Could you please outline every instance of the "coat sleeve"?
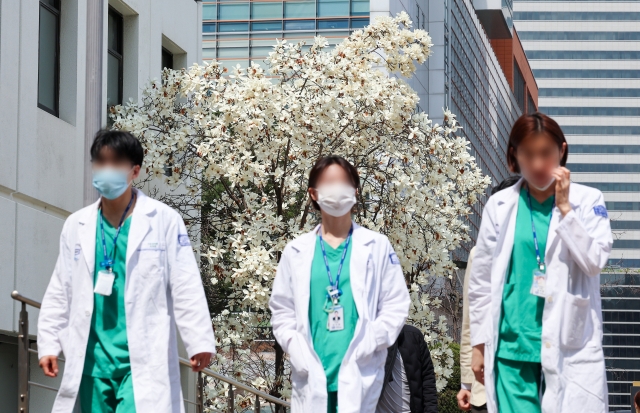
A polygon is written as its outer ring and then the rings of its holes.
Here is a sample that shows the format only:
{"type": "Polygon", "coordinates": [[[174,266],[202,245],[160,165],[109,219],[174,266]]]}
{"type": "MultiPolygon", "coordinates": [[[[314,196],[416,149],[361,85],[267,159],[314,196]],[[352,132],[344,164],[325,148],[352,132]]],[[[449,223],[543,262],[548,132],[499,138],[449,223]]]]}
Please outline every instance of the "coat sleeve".
{"type": "Polygon", "coordinates": [[[598,191],[598,195],[585,207],[580,216],[573,210],[562,218],[556,232],[566,244],[573,259],[585,273],[592,277],[599,275],[602,269],[607,263],[613,242],[611,228],[602,193],[598,191]]]}
{"type": "Polygon", "coordinates": [[[369,337],[365,338],[369,345],[359,347],[357,358],[362,359],[372,355],[376,351],[385,350],[395,342],[407,318],[410,304],[410,297],[400,262],[391,262],[391,257],[396,255],[388,239],[384,237],[385,242],[383,263],[381,269],[380,292],[377,305],[377,313],[376,318],[367,324],[369,337]]]}
{"type": "Polygon", "coordinates": [[[306,356],[303,350],[303,342],[304,338],[297,330],[296,312],[294,296],[295,296],[292,281],[292,271],[290,266],[289,257],[291,253],[291,247],[287,246],[284,251],[278,265],[275,278],[273,284],[269,305],[271,313],[271,322],[275,339],[285,352],[289,354],[291,366],[298,374],[307,375],[309,371],[308,364],[305,359],[306,356]]]}
{"type": "Polygon", "coordinates": [[[481,344],[491,342],[491,325],[492,321],[491,314],[491,273],[494,252],[497,242],[497,232],[493,219],[494,197],[490,197],[484,209],[469,280],[468,300],[469,304],[470,341],[471,347],[481,344]]]}
{"type": "Polygon", "coordinates": [[[176,211],[171,211],[168,218],[170,221],[166,239],[169,268],[169,287],[172,299],[174,317],[189,358],[197,354],[207,352],[212,354],[216,352],[214,333],[211,319],[198,266],[190,243],[185,225],[180,215],[176,211]]]}
{"type": "Polygon", "coordinates": [[[467,384],[469,389],[473,383],[475,378],[471,368],[472,348],[470,342],[470,333],[469,310],[468,296],[469,282],[475,249],[474,247],[470,252],[466,270],[463,289],[463,309],[460,354],[461,383],[467,384]]]}
{"type": "Polygon", "coordinates": [[[45,356],[58,356],[62,350],[62,348],[59,337],[59,332],[68,326],[70,311],[70,275],[69,273],[71,266],[69,262],[73,253],[67,241],[67,235],[69,224],[69,219],[64,224],[60,238],[59,249],[59,253],[54,270],[43,299],[38,319],[38,330],[37,334],[38,354],[39,359],[45,356]]]}
{"type": "Polygon", "coordinates": [[[435,374],[432,360],[428,346],[421,334],[420,339],[420,349],[422,374],[423,410],[424,413],[438,413],[437,393],[435,374]]]}

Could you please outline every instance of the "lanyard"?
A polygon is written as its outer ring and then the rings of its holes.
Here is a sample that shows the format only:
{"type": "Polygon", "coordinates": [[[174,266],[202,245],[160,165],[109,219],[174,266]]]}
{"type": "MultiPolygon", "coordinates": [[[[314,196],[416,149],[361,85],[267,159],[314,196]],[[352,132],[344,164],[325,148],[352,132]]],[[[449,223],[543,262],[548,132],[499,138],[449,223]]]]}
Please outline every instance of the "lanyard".
{"type": "MultiPolygon", "coordinates": [[[[534,243],[538,267],[541,271],[545,271],[545,264],[541,257],[539,248],[538,244],[537,235],[534,223],[533,216],[533,211],[531,197],[529,187],[527,184],[527,194],[530,212],[531,221],[534,243]]],[[[555,206],[555,196],[554,194],[553,204],[551,209],[550,220],[550,224],[553,216],[553,210],[555,206]]]]}
{"type": "Polygon", "coordinates": [[[134,199],[134,195],[132,192],[132,197],[123,214],[113,240],[113,259],[109,258],[107,253],[105,236],[104,231],[103,219],[102,208],[100,208],[100,225],[102,241],[103,248],[103,252],[104,260],[100,263],[101,267],[105,268],[111,272],[112,268],[115,258],[115,252],[117,240],[124,221],[130,208],[131,208],[134,199]]]}
{"type": "Polygon", "coordinates": [[[341,291],[339,289],[339,280],[341,272],[346,255],[352,235],[353,231],[353,225],[349,232],[342,255],[336,277],[335,284],[334,284],[329,265],[326,253],[323,239],[321,233],[321,227],[318,231],[318,234],[323,255],[327,273],[329,279],[330,285],[330,291],[338,291],[338,294],[341,295],[341,291]]]}

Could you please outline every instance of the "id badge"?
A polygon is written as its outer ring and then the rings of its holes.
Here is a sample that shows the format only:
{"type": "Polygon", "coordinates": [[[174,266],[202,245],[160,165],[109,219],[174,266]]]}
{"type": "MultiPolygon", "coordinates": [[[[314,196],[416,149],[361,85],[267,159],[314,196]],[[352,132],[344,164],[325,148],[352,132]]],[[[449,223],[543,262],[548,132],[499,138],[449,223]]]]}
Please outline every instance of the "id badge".
{"type": "Polygon", "coordinates": [[[342,306],[335,306],[330,313],[328,313],[327,329],[330,331],[340,331],[344,329],[344,310],[342,306]]]}
{"type": "Polygon", "coordinates": [[[106,296],[111,296],[115,277],[115,273],[105,270],[100,270],[98,273],[98,277],[95,285],[94,292],[101,295],[106,296]]]}
{"type": "Polygon", "coordinates": [[[533,281],[530,293],[539,297],[546,297],[546,272],[536,268],[533,272],[533,281]]]}

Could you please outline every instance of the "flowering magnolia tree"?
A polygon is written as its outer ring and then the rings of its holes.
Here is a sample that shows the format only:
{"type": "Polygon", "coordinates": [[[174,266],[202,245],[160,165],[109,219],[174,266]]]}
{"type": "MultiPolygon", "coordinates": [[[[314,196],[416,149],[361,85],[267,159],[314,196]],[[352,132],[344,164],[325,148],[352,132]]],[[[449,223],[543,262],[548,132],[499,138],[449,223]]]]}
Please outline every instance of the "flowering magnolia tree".
{"type": "MultiPolygon", "coordinates": [[[[424,30],[410,30],[412,24],[405,12],[395,17],[378,18],[370,27],[356,31],[330,51],[324,38],[318,36],[308,51],[302,44],[277,43],[267,61],[267,71],[254,63],[247,69],[233,68],[230,73],[217,62],[180,71],[164,70],[162,82],[152,82],[144,91],[141,102],[111,109],[114,127],[134,132],[145,148],[145,163],[148,176],[164,179],[175,191],[163,191],[162,199],[186,215],[194,239],[201,239],[197,252],[201,255],[220,351],[213,368],[254,385],[273,394],[286,397],[290,394],[286,358],[276,342],[271,353],[264,349],[270,345],[268,302],[281,251],[289,241],[314,227],[319,219],[306,193],[308,173],[320,156],[341,154],[357,167],[361,180],[353,219],[361,225],[387,235],[400,258],[412,299],[408,322],[422,329],[432,349],[438,389],[442,389],[453,370],[445,317],[436,318],[432,310],[441,303],[422,289],[428,277],[452,277],[455,268],[451,252],[469,237],[463,220],[489,183],[468,153],[468,141],[454,135],[459,127],[454,115],[445,110],[443,125],[432,124],[425,113],[416,113],[418,96],[405,82],[389,74],[410,77],[430,54],[431,39],[424,30]]],[[[226,388],[221,384],[209,387],[210,406],[225,409],[226,388]]],[[[238,396],[238,405],[247,401],[238,396]]]]}

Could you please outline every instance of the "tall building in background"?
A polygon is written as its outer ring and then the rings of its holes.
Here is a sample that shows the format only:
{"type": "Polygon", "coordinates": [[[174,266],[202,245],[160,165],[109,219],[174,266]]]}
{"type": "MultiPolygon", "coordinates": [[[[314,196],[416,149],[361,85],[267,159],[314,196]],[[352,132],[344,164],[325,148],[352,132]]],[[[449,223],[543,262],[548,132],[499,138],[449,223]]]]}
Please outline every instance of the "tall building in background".
{"type": "Polygon", "coordinates": [[[612,267],[601,277],[604,326],[604,345],[609,380],[609,401],[612,411],[630,408],[630,388],[632,381],[640,381],[640,275],[637,271],[640,266],[640,3],[633,1],[518,1],[514,4],[514,18],[539,86],[540,110],[556,119],[562,127],[569,142],[569,168],[572,172],[572,180],[600,189],[604,194],[614,233],[614,244],[609,263],[612,267]]]}
{"type": "MultiPolygon", "coordinates": [[[[293,41],[306,40],[308,45],[312,44],[314,35],[323,35],[332,44],[340,43],[351,31],[367,26],[370,20],[378,16],[394,16],[402,10],[410,14],[414,27],[429,31],[434,44],[432,55],[408,82],[420,97],[420,110],[428,113],[435,122],[442,123],[444,107],[455,113],[463,128],[460,133],[470,140],[472,153],[483,170],[496,184],[509,175],[505,156],[509,131],[515,120],[526,111],[533,111],[537,106],[537,86],[517,35],[512,26],[511,1],[489,0],[419,0],[321,0],[239,1],[203,2],[203,60],[216,59],[227,66],[239,64],[246,68],[251,60],[265,67],[264,61],[278,37],[293,41]]],[[[474,214],[470,219],[471,237],[475,239],[479,226],[482,208],[486,199],[482,199],[474,208],[474,214]]],[[[468,245],[454,254],[457,261],[466,261],[468,245]]]]}

